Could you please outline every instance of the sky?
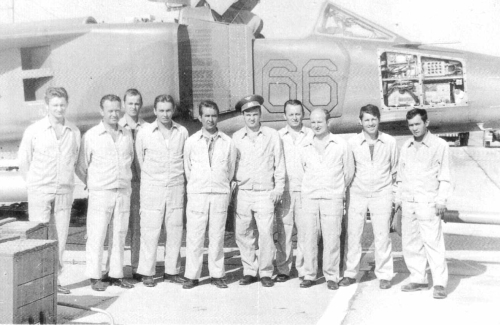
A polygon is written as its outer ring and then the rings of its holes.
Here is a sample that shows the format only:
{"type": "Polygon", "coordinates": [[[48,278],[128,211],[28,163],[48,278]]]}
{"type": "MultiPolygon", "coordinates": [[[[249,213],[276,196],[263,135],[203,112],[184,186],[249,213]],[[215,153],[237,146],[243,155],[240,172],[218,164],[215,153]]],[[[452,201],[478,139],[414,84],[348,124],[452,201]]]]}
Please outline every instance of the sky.
{"type": "MultiPolygon", "coordinates": [[[[455,43],[447,46],[463,50],[500,56],[500,25],[496,22],[500,14],[500,1],[496,0],[341,0],[334,0],[335,3],[413,41],[427,43],[455,43]]],[[[163,3],[141,0],[17,0],[0,0],[0,23],[10,23],[12,19],[12,3],[14,3],[14,20],[18,22],[56,19],[87,16],[93,16],[100,22],[104,21],[111,23],[132,21],[134,17],[142,17],[155,16],[157,21],[171,21],[178,14],[167,11],[163,3]]],[[[318,15],[317,11],[324,0],[262,0],[253,11],[264,19],[263,34],[268,38],[298,37],[308,31],[307,27],[316,21],[318,15]]]]}

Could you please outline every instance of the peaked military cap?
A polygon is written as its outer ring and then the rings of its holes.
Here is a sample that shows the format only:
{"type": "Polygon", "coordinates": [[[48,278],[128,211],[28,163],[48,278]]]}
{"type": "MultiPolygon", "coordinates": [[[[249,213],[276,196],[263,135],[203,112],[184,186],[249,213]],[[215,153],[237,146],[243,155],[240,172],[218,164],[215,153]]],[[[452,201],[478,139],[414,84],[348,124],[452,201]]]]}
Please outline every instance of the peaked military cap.
{"type": "Polygon", "coordinates": [[[262,96],[258,95],[251,95],[243,98],[239,101],[237,103],[235,107],[237,111],[239,111],[243,112],[251,108],[258,107],[263,104],[264,100],[262,96]]]}

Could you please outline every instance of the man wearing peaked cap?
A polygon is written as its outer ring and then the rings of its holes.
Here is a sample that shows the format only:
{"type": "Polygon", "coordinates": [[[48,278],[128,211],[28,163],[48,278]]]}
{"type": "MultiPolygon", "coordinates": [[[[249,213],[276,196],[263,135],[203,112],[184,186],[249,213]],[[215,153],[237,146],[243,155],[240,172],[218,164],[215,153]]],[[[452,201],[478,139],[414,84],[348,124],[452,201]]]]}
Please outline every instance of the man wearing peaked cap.
{"type": "Polygon", "coordinates": [[[235,107],[242,111],[245,123],[245,127],[234,133],[233,140],[237,150],[237,157],[235,179],[238,188],[236,206],[235,226],[236,241],[241,253],[244,275],[240,281],[240,285],[247,285],[257,281],[257,274],[259,275],[262,285],[270,288],[274,283],[271,277],[273,273],[273,260],[275,253],[275,249],[273,237],[273,228],[275,204],[279,202],[283,193],[285,180],[285,165],[281,141],[277,131],[260,124],[262,97],[257,95],[242,98],[235,107]],[[258,237],[255,233],[254,224],[257,225],[258,237]],[[256,250],[257,245],[259,249],[259,256],[257,259],[256,250]]]}
{"type": "Polygon", "coordinates": [[[239,111],[243,112],[251,108],[258,107],[263,104],[264,100],[262,96],[258,95],[251,95],[243,98],[239,101],[238,102],[235,107],[237,111],[239,111]]]}

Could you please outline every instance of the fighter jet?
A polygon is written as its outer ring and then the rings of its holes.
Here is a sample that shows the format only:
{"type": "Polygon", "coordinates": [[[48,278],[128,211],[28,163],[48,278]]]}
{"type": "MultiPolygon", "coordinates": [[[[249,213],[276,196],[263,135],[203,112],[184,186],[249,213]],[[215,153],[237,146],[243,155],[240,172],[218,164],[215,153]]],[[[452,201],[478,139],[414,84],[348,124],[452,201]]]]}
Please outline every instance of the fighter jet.
{"type": "MultiPolygon", "coordinates": [[[[179,10],[177,22],[159,22],[114,24],[98,23],[92,17],[44,22],[3,25],[0,31],[0,108],[3,113],[0,123],[1,150],[4,168],[16,169],[15,157],[23,132],[27,126],[44,115],[43,92],[50,86],[64,86],[70,95],[68,117],[84,132],[99,121],[99,99],[107,93],[123,94],[127,88],[137,88],[144,94],[143,118],[153,120],[152,107],[155,96],[164,93],[171,94],[178,103],[178,119],[191,133],[200,128],[196,106],[201,100],[210,99],[216,101],[221,108],[219,127],[229,135],[244,125],[241,115],[235,108],[236,102],[244,96],[255,93],[264,96],[262,123],[278,129],[285,125],[282,104],[289,99],[299,99],[304,103],[307,115],[315,108],[326,108],[333,118],[329,126],[334,133],[359,132],[358,108],[370,102],[382,109],[382,130],[394,135],[407,133],[405,113],[415,107],[426,108],[432,121],[431,130],[437,133],[459,132],[465,145],[467,132],[479,129],[478,124],[489,128],[500,128],[500,58],[415,43],[329,1],[325,1],[318,10],[316,19],[308,21],[307,35],[300,39],[266,39],[262,32],[263,21],[251,12],[258,1],[232,0],[163,0],[169,10],[179,10]]],[[[12,181],[13,173],[1,173],[0,178],[0,202],[25,200],[21,184],[12,181]],[[12,189],[12,184],[17,184],[19,192],[12,189]]]]}

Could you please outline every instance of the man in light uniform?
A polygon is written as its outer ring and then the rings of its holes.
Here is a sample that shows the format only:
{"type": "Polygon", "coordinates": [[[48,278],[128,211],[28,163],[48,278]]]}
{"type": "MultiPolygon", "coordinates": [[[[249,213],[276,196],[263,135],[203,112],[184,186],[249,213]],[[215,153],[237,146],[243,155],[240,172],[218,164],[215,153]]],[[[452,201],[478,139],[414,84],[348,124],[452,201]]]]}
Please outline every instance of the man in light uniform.
{"type": "Polygon", "coordinates": [[[185,276],[188,280],[184,283],[183,288],[188,289],[198,285],[202,270],[205,233],[208,222],[209,228],[208,266],[211,279],[211,283],[219,288],[228,288],[225,280],[224,253],[223,248],[228,205],[231,192],[231,184],[234,174],[236,158],[236,149],[230,137],[218,130],[217,123],[219,112],[217,104],[211,101],[204,101],[199,104],[199,114],[202,124],[202,129],[190,137],[186,142],[184,150],[184,164],[187,181],[188,202],[187,207],[186,260],[185,276]]]}
{"type": "Polygon", "coordinates": [[[246,126],[234,133],[233,138],[238,154],[235,177],[238,188],[235,221],[235,232],[237,244],[240,250],[244,277],[239,281],[240,285],[247,285],[257,281],[257,274],[259,274],[262,285],[266,287],[271,287],[275,284],[271,278],[273,271],[273,260],[275,252],[275,247],[273,239],[273,228],[275,204],[279,202],[283,193],[285,177],[285,165],[280,138],[278,132],[268,127],[261,125],[260,121],[263,98],[258,95],[253,95],[244,98],[237,103],[236,108],[242,112],[246,126]],[[254,226],[256,224],[258,233],[259,258],[256,254],[257,241],[254,226]]]}
{"type": "Polygon", "coordinates": [[[312,130],[304,126],[302,122],[304,115],[304,109],[302,103],[297,100],[289,100],[284,105],[284,117],[288,125],[278,131],[282,140],[284,152],[286,170],[285,187],[281,202],[277,204],[276,219],[278,231],[276,262],[278,273],[275,282],[286,282],[290,277],[290,271],[292,266],[293,254],[292,236],[294,223],[297,229],[297,245],[295,266],[298,272],[298,277],[303,277],[302,269],[303,263],[302,247],[303,241],[301,240],[300,221],[302,217],[301,204],[301,187],[303,172],[300,156],[305,141],[313,136],[312,130]]]}
{"type": "MultiPolygon", "coordinates": [[[[28,194],[28,206],[29,220],[34,222],[49,223],[49,238],[58,240],[59,275],[63,267],[63,257],[69,228],[71,209],[73,201],[74,179],[74,172],[80,144],[80,132],[77,127],[65,119],[65,115],[68,103],[68,95],[65,89],[61,87],[49,87],[45,94],[47,116],[31,125],[25,130],[18,154],[19,169],[27,184],[28,194]]],[[[58,293],[69,294],[70,290],[60,285],[58,279],[58,293]]]]}
{"type": "Polygon", "coordinates": [[[446,289],[448,278],[448,271],[445,256],[445,248],[441,220],[446,208],[446,202],[451,194],[451,180],[449,154],[449,146],[444,140],[430,133],[427,128],[429,124],[426,109],[411,109],[406,116],[408,126],[413,136],[402,146],[397,177],[398,189],[396,200],[396,208],[402,207],[402,243],[405,262],[410,272],[410,283],[402,286],[401,291],[409,292],[428,289],[428,284],[426,268],[428,262],[432,273],[434,289],[433,296],[437,299],[442,299],[447,297],[446,289]]]}
{"type": "Polygon", "coordinates": [[[375,274],[380,281],[379,285],[381,289],[389,289],[394,275],[393,271],[392,246],[389,235],[393,200],[393,183],[397,170],[398,155],[396,141],[393,137],[379,131],[380,112],[377,106],[367,105],[360,109],[360,123],[363,131],[350,139],[349,144],[354,156],[355,172],[351,186],[349,187],[348,204],[347,244],[345,257],[346,265],[344,277],[338,285],[347,286],[356,282],[355,278],[359,270],[362,250],[361,243],[366,214],[369,209],[371,222],[373,229],[375,249],[375,274]]]}
{"type": "MultiPolygon", "coordinates": [[[[140,166],[137,160],[137,155],[135,155],[131,170],[132,172],[131,191],[131,204],[130,208],[129,229],[131,245],[131,260],[132,274],[134,279],[140,281],[141,277],[137,273],[137,269],[139,260],[140,242],[140,217],[139,213],[140,205],[140,166]]],[[[141,93],[135,89],[128,89],[123,98],[123,103],[124,115],[119,121],[120,126],[131,131],[132,136],[135,142],[138,131],[147,124],[139,115],[143,103],[141,93]]],[[[108,260],[106,269],[109,270],[110,256],[108,253],[108,260]]],[[[109,246],[112,246],[112,236],[109,236],[109,246]]]]}
{"type": "Polygon", "coordinates": [[[76,173],[89,190],[89,202],[87,216],[86,274],[91,280],[91,289],[103,292],[106,288],[102,281],[102,263],[103,247],[109,223],[113,219],[112,246],[108,250],[110,256],[109,280],[112,285],[117,285],[123,288],[134,288],[131,284],[123,279],[124,251],[125,241],[129,220],[131,185],[132,174],[131,167],[134,156],[132,133],[118,124],[121,107],[121,99],[115,95],[106,95],[100,101],[102,120],[98,125],[90,129],[84,136],[77,166],[76,173]]]}
{"type": "Polygon", "coordinates": [[[166,233],[165,256],[165,269],[164,280],[176,283],[183,283],[184,279],[179,275],[181,266],[180,250],[182,241],[185,185],[183,155],[184,145],[189,133],[185,128],[172,120],[175,110],[175,103],[172,97],[168,95],[160,95],[155,98],[154,105],[154,113],[157,117],[155,121],[142,128],[137,135],[136,144],[136,151],[141,170],[141,218],[140,222],[141,238],[139,264],[137,272],[143,276],[143,282],[145,286],[152,287],[156,285],[153,277],[156,272],[156,261],[158,242],[162,227],[164,223],[166,233]]]}
{"type": "Polygon", "coordinates": [[[339,137],[330,133],[328,128],[329,112],[323,109],[315,109],[310,116],[314,136],[307,141],[301,152],[301,160],[304,171],[302,183],[302,207],[303,215],[299,231],[303,231],[304,280],[299,287],[308,288],[315,284],[318,266],[318,238],[321,232],[324,247],[323,254],[323,273],[327,281],[327,287],[331,290],[338,289],[340,254],[340,245],[341,223],[343,215],[343,202],[346,188],[351,182],[354,172],[354,167],[352,153],[346,141],[339,137]]]}

